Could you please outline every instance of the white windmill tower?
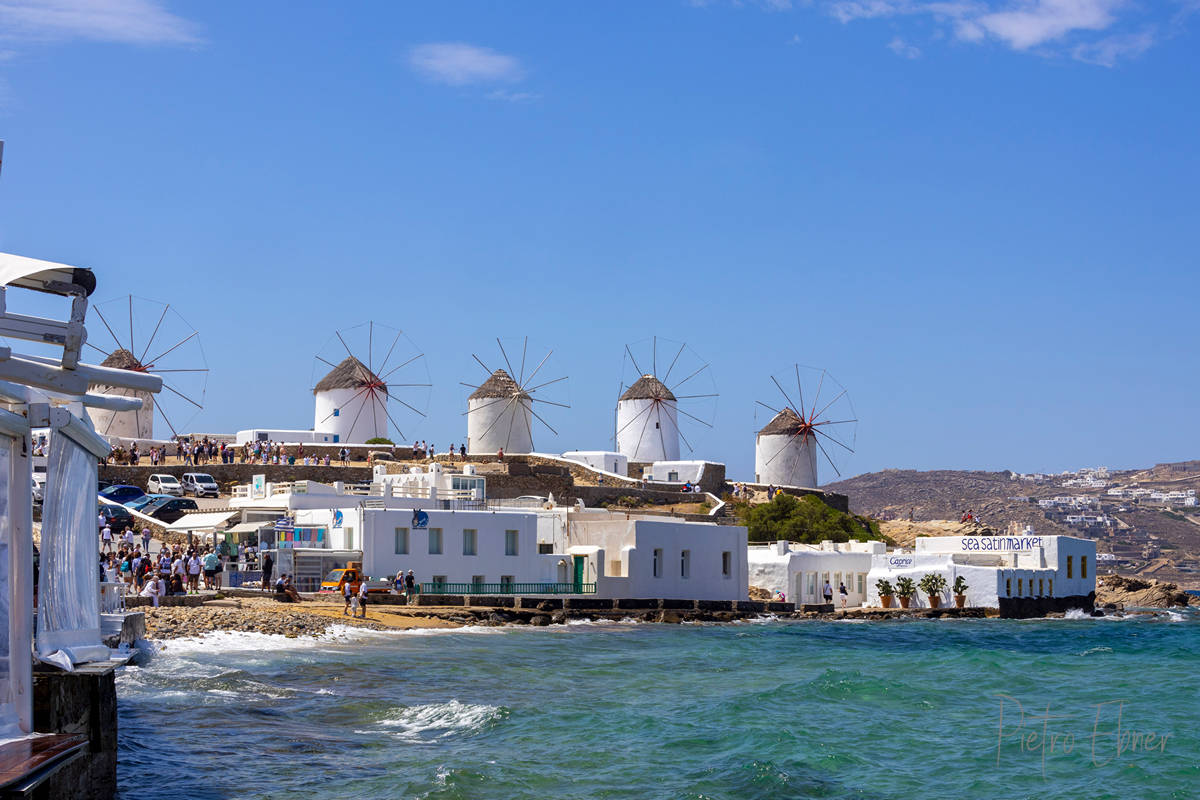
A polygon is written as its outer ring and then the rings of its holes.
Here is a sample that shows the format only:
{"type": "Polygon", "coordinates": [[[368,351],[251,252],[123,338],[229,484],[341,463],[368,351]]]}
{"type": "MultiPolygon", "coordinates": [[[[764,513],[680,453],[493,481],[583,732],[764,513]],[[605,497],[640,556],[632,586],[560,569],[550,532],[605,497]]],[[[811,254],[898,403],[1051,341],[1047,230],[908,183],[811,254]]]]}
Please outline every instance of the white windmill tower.
{"type": "Polygon", "coordinates": [[[180,435],[203,407],[209,371],[197,332],[170,305],[130,295],[92,306],[89,310],[108,332],[115,346],[108,351],[87,342],[89,347],[104,355],[101,366],[162,377],[162,391],[157,397],[149,392],[97,382],[90,383],[89,392],[132,397],[142,400],[142,408],[132,410],[96,409],[91,413],[96,430],[102,436],[127,440],[154,440],[156,411],[173,435],[180,435]],[[105,312],[117,322],[117,329],[110,324],[105,312]],[[127,312],[128,328],[118,333],[123,324],[127,312]]]}
{"type": "Polygon", "coordinates": [[[533,422],[535,418],[557,436],[557,432],[533,408],[538,403],[568,408],[569,404],[545,397],[551,386],[563,386],[566,376],[535,384],[534,380],[554,351],[549,351],[529,374],[525,374],[526,359],[528,354],[528,336],[522,340],[522,352],[519,370],[514,370],[501,340],[496,340],[507,369],[502,368],[490,369],[477,355],[472,356],[488,374],[488,379],[477,385],[462,382],[474,391],[468,396],[466,414],[468,418],[467,449],[471,455],[492,455],[500,451],[517,454],[533,452],[533,422]]]}
{"type": "Polygon", "coordinates": [[[680,428],[680,418],[711,429],[717,394],[708,363],[695,354],[688,344],[655,337],[625,347],[622,384],[616,410],[615,442],[617,450],[631,462],[679,461],[681,441],[692,452],[692,446],[680,428]],[[664,357],[673,355],[665,371],[659,376],[658,347],[664,344],[664,357]],[[670,385],[672,374],[683,377],[670,385]]]}
{"type": "Polygon", "coordinates": [[[331,434],[334,442],[362,444],[374,439],[394,440],[390,433],[393,429],[401,442],[407,439],[399,421],[412,413],[424,418],[431,384],[424,353],[400,330],[370,321],[336,333],[323,349],[330,352],[315,357],[319,364],[332,368],[314,386],[314,432],[331,434]],[[344,357],[333,363],[344,352],[344,357]]]}
{"type": "Polygon", "coordinates": [[[846,457],[854,452],[857,419],[846,389],[825,370],[794,365],[798,403],[794,402],[774,374],[771,379],[787,403],[781,410],[760,401],[755,401],[775,414],[756,436],[755,463],[755,483],[815,489],[818,485],[818,453],[822,454],[839,478],[846,457]],[[805,385],[812,404],[805,406],[805,385]],[[828,399],[822,401],[822,391],[828,399]]]}

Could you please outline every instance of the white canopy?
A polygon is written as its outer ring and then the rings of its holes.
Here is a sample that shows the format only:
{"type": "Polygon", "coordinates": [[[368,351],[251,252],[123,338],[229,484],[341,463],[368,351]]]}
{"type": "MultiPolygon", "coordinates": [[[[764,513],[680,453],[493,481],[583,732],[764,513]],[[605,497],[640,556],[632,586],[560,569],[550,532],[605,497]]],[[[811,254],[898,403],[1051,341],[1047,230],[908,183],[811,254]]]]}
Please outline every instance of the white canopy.
{"type": "Polygon", "coordinates": [[[81,290],[86,297],[95,289],[95,278],[91,270],[76,267],[69,265],[5,253],[0,253],[0,285],[11,285],[59,294],[70,294],[69,288],[73,286],[81,290]]]}
{"type": "Polygon", "coordinates": [[[224,511],[220,512],[207,512],[186,514],[165,527],[169,531],[211,531],[241,512],[235,511],[224,511]]]}

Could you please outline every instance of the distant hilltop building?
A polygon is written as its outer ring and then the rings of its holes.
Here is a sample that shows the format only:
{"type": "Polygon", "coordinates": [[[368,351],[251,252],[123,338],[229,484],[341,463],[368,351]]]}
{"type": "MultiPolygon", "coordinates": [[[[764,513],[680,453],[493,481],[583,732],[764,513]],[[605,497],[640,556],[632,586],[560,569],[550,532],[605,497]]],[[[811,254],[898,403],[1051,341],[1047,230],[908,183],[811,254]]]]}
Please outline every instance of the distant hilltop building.
{"type": "Polygon", "coordinates": [[[354,356],[348,356],[317,383],[313,390],[315,411],[313,433],[331,434],[333,442],[364,443],[373,438],[387,438],[388,430],[387,388],[383,381],[354,356]]]}
{"type": "Polygon", "coordinates": [[[617,450],[631,462],[678,461],[680,457],[677,398],[665,384],[653,375],[644,374],[621,395],[617,404],[617,450]]]}
{"type": "Polygon", "coordinates": [[[468,397],[468,452],[473,455],[495,454],[502,449],[506,453],[529,453],[533,451],[532,432],[533,413],[531,395],[526,391],[503,369],[496,369],[487,380],[468,397]]]}

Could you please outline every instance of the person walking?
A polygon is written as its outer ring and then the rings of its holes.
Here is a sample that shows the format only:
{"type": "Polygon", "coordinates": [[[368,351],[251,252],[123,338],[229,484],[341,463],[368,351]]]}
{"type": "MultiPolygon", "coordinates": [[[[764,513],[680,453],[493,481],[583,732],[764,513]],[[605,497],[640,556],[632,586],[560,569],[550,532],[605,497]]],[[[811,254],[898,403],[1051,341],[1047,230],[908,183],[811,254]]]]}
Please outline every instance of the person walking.
{"type": "Polygon", "coordinates": [[[102,547],[102,551],[107,553],[112,552],[113,540],[113,534],[110,526],[106,524],[101,531],[102,547]]]}
{"type": "Polygon", "coordinates": [[[343,616],[347,615],[351,609],[353,593],[353,588],[350,581],[343,579],[342,584],[342,589],[344,600],[344,605],[343,616]]]}
{"type": "Polygon", "coordinates": [[[367,615],[368,595],[368,584],[366,580],[362,580],[359,585],[358,598],[359,606],[361,609],[361,617],[365,620],[367,615]]]}
{"type": "Polygon", "coordinates": [[[824,584],[823,591],[824,600],[826,605],[832,605],[833,590],[828,580],[826,580],[824,584]]]}
{"type": "Polygon", "coordinates": [[[189,593],[194,594],[199,594],[199,582],[202,566],[200,558],[193,552],[187,563],[188,573],[189,593]]]}
{"type": "Polygon", "coordinates": [[[843,582],[839,582],[839,592],[841,601],[841,605],[843,609],[847,607],[848,590],[843,582]]]}
{"type": "Polygon", "coordinates": [[[406,604],[412,604],[414,599],[415,578],[413,570],[410,569],[405,576],[404,580],[406,599],[406,604]]]}
{"type": "Polygon", "coordinates": [[[151,539],[151,532],[148,526],[144,526],[141,532],[141,536],[143,545],[142,549],[148,553],[151,539]]]}
{"type": "Polygon", "coordinates": [[[271,579],[274,563],[270,553],[264,553],[262,560],[262,577],[260,585],[261,590],[266,591],[271,587],[271,579]]]}

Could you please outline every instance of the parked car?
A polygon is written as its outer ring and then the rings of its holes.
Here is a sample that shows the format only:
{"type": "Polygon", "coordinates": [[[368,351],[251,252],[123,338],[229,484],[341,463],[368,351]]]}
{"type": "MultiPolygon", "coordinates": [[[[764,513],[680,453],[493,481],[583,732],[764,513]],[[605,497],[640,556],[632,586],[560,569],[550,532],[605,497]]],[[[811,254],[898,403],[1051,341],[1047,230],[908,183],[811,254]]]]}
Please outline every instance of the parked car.
{"type": "Polygon", "coordinates": [[[147,481],[147,485],[146,489],[147,493],[152,493],[182,497],[184,493],[182,484],[175,476],[168,474],[152,474],[147,481]]]}
{"type": "Polygon", "coordinates": [[[124,504],[127,509],[144,513],[145,507],[159,500],[166,499],[170,499],[173,495],[163,494],[148,494],[124,504]]]}
{"type": "Polygon", "coordinates": [[[196,497],[210,496],[215,497],[219,496],[219,486],[210,474],[202,473],[185,473],[182,477],[181,484],[185,495],[190,493],[196,497]]]}
{"type": "Polygon", "coordinates": [[[32,480],[32,500],[34,504],[39,505],[43,504],[46,480],[44,474],[40,473],[33,473],[32,480]]]}
{"type": "Polygon", "coordinates": [[[100,490],[99,496],[107,500],[123,504],[131,500],[134,500],[146,494],[143,490],[135,486],[118,484],[100,490]]]}
{"type": "Polygon", "coordinates": [[[122,505],[116,505],[100,504],[99,510],[99,514],[104,515],[109,525],[113,530],[115,535],[121,531],[127,526],[131,528],[135,528],[137,524],[136,518],[130,512],[127,508],[122,505]]]}
{"type": "Polygon", "coordinates": [[[149,504],[142,509],[142,513],[169,524],[179,519],[187,511],[198,510],[198,505],[194,500],[186,498],[166,497],[149,504]]]}
{"type": "Polygon", "coordinates": [[[97,489],[98,492],[113,485],[111,481],[104,480],[102,479],[98,479],[97,484],[98,484],[97,489]]]}

